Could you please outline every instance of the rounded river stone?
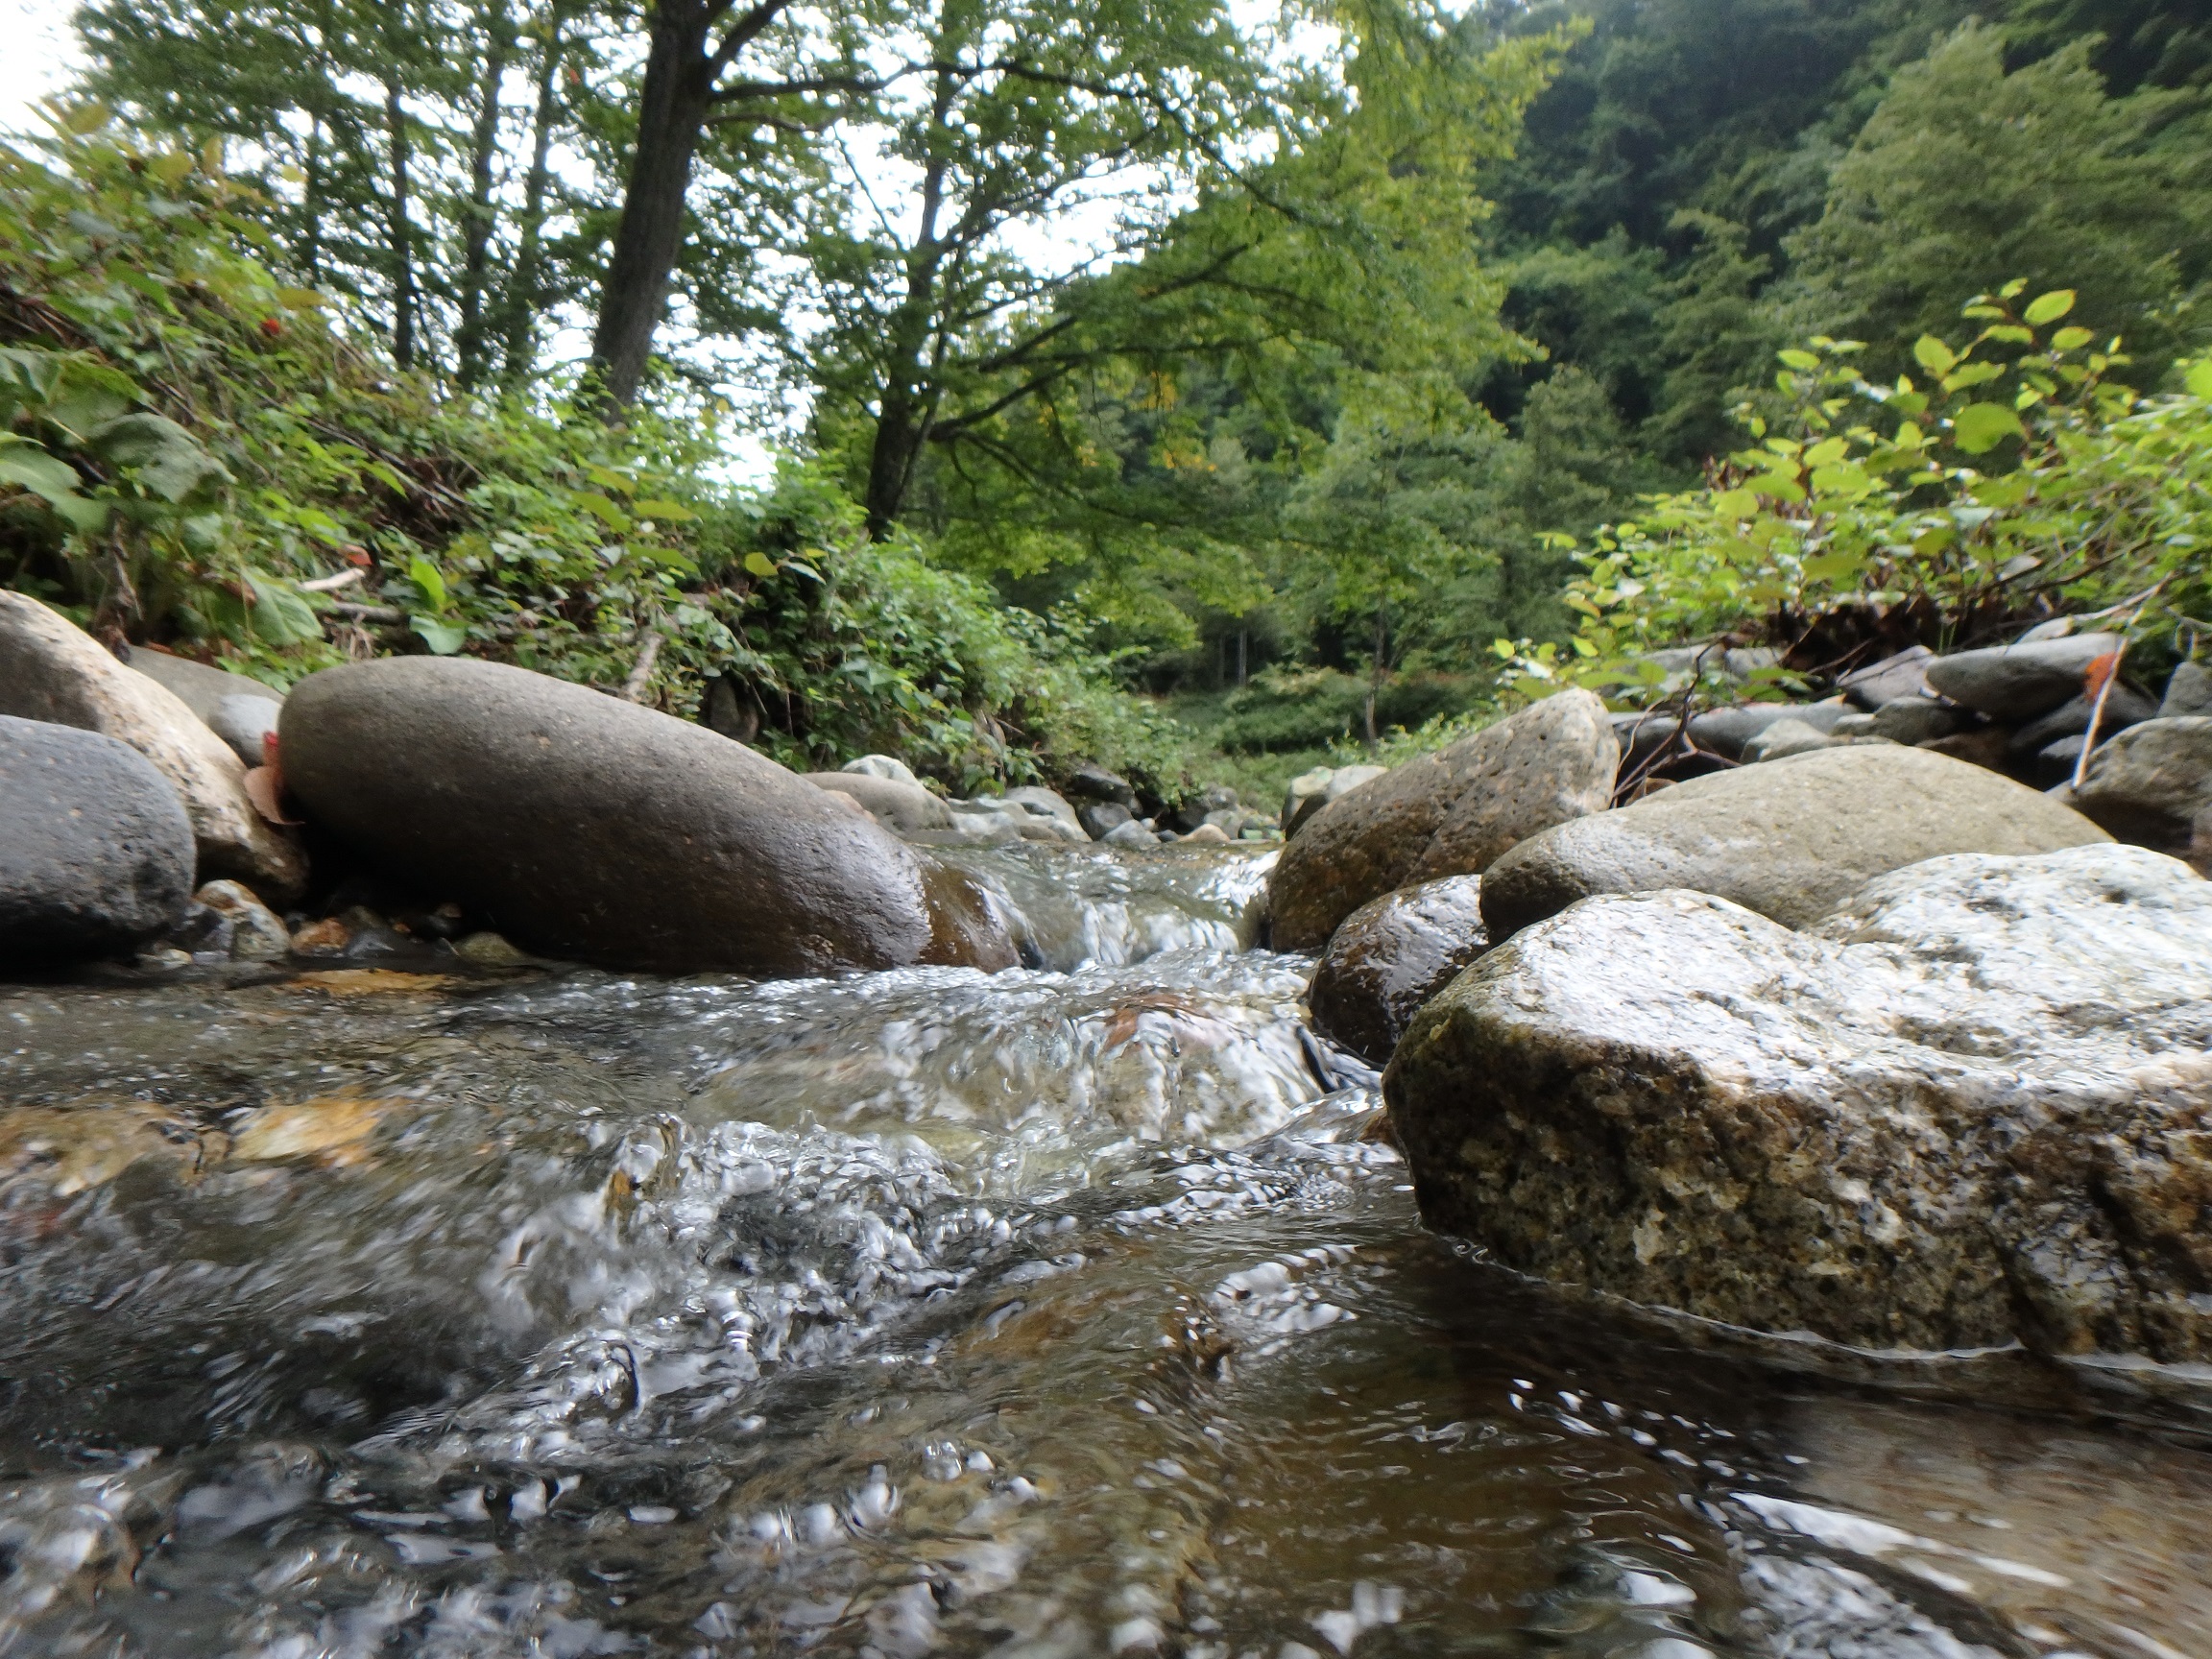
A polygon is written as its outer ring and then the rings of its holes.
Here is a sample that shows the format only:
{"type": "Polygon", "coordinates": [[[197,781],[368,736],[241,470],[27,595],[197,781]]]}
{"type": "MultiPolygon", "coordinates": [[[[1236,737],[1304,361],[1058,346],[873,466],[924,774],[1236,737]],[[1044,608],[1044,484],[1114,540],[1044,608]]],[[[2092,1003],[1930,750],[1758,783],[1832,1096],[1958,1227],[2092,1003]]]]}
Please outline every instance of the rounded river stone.
{"type": "Polygon", "coordinates": [[[710,731],[587,688],[517,668],[455,659],[403,658],[353,664],[308,676],[286,698],[280,730],[286,784],[313,817],[390,875],[427,896],[454,899],[491,918],[496,930],[543,954],[613,966],[676,972],[720,969],[781,974],[901,966],[940,957],[932,939],[959,953],[958,929],[937,926],[922,858],[869,819],[771,761],[710,731]]]}
{"type": "Polygon", "coordinates": [[[1361,906],[1336,929],[1320,960],[1308,998],[1315,1028],[1333,1042],[1377,1066],[1386,1062],[1412,1015],[1485,950],[1488,941],[1479,913],[1480,876],[1456,876],[1412,884],[1361,906]]]}

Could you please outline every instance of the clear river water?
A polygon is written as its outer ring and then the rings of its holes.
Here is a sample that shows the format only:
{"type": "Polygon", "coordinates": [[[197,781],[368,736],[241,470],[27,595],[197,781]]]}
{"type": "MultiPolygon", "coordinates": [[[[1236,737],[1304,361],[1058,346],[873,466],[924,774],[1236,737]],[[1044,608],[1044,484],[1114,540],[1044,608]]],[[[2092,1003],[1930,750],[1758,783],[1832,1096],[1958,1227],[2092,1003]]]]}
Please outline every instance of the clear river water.
{"type": "Polygon", "coordinates": [[[1798,1365],[1520,1280],[1420,1226],[1405,1166],[1377,1129],[1376,1078],[1304,1030],[1306,960],[1238,948],[1268,855],[1242,850],[1129,854],[1032,846],[954,854],[1024,918],[1032,967],[994,976],[927,969],[805,981],[636,977],[548,966],[485,974],[435,956],[0,987],[0,1655],[186,1656],[990,1655],[995,1659],[1410,1659],[1414,1656],[2212,1656],[2212,1456],[2190,1428],[2120,1394],[2033,1372],[1798,1365]]]}

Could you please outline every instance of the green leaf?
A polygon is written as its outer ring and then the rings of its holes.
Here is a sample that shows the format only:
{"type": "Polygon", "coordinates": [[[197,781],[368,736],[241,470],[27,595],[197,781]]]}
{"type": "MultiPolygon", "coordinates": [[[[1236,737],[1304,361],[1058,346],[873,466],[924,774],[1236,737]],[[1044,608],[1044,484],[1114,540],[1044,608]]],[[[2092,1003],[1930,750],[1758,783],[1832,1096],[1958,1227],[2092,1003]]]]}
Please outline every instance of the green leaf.
{"type": "Polygon", "coordinates": [[[1803,570],[1808,579],[1832,585],[1841,585],[1856,577],[1864,566],[1863,556],[1855,552],[1839,550],[1825,553],[1804,562],[1803,570]]]}
{"type": "Polygon", "coordinates": [[[597,517],[611,529],[618,533],[627,533],[632,527],[632,520],[627,514],[606,495],[592,493],[583,493],[574,497],[577,504],[597,517]]]}
{"type": "Polygon", "coordinates": [[[1831,466],[1842,460],[1848,452],[1849,446],[1848,440],[1841,438],[1831,438],[1813,445],[1804,452],[1802,459],[1804,465],[1815,469],[1831,466]]]}
{"type": "Polygon", "coordinates": [[[105,460],[135,471],[139,483],[151,493],[169,502],[180,502],[229,481],[227,469],[183,427],[162,416],[140,412],[106,421],[84,434],[86,447],[105,460]]]}
{"type": "Polygon", "coordinates": [[[441,572],[424,557],[418,555],[410,560],[405,573],[407,578],[418,589],[425,603],[435,612],[442,612],[446,609],[448,598],[447,590],[441,572]]]}
{"type": "Polygon", "coordinates": [[[77,496],[82,481],[72,467],[31,443],[20,441],[0,448],[0,482],[20,486],[52,504],[61,497],[77,496]]]}
{"type": "Polygon", "coordinates": [[[747,553],[743,562],[744,568],[751,574],[763,579],[774,577],[777,573],[777,565],[766,555],[758,551],[747,553]]]}
{"type": "Polygon", "coordinates": [[[281,647],[303,643],[321,637],[321,622],[305,596],[288,582],[258,570],[249,570],[245,575],[255,600],[250,613],[253,633],[266,642],[281,647]]]}
{"type": "Polygon", "coordinates": [[[60,124],[67,132],[78,136],[85,136],[107,126],[112,118],[112,109],[105,104],[94,101],[74,105],[62,115],[60,124]]]}
{"type": "Polygon", "coordinates": [[[2093,331],[2078,326],[2068,326],[2057,331],[2052,338],[2051,345],[2054,349],[2063,351],[2075,350],[2091,343],[2094,338],[2093,331]]]}
{"type": "Polygon", "coordinates": [[[2200,398],[2212,400],[2212,358],[2198,361],[2190,365],[2186,372],[2186,383],[2189,393],[2200,398]]]}
{"type": "Polygon", "coordinates": [[[1939,375],[1948,373],[1958,361],[1956,354],[1940,340],[1930,334],[1923,334],[1913,345],[1913,355],[1920,364],[1932,373],[1939,375]]]}
{"type": "Polygon", "coordinates": [[[1978,402],[1969,404],[1953,419],[1955,441],[1959,448],[1970,454],[1984,454],[2007,436],[2025,437],[2024,429],[2016,412],[1998,403],[1978,402]]]}
{"type": "Polygon", "coordinates": [[[444,621],[417,614],[409,619],[410,629],[426,643],[432,653],[441,656],[452,655],[461,650],[468,637],[467,626],[461,623],[444,621]]]}
{"type": "Polygon", "coordinates": [[[655,497],[636,500],[632,505],[635,513],[644,518],[673,522],[694,521],[699,516],[695,511],[679,502],[670,499],[655,497]]]}
{"type": "Polygon", "coordinates": [[[1793,349],[1778,351],[1777,356],[1780,361],[1791,368],[1802,371],[1816,371],[1820,366],[1820,360],[1814,352],[1793,349]]]}
{"type": "Polygon", "coordinates": [[[2065,289],[2044,293],[2028,305],[2023,314],[2025,321],[2032,325],[2040,325],[2055,321],[2070,312],[2076,302],[2076,290],[2065,289]]]}
{"type": "Polygon", "coordinates": [[[1759,510],[1759,496],[1750,490],[1738,489],[1720,493],[1713,497],[1713,510],[1722,517],[1739,519],[1755,516],[1759,510]]]}

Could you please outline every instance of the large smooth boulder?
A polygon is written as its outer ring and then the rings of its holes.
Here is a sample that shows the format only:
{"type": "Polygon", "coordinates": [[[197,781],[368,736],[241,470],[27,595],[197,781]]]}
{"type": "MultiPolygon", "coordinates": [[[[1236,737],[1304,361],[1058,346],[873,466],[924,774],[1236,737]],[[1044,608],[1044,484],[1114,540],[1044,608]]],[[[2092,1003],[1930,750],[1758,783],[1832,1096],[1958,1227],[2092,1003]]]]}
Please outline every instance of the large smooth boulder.
{"type": "Polygon", "coordinates": [[[2212,716],[2175,716],[2147,720],[2110,737],[2092,754],[2080,787],[2072,793],[2078,809],[2119,837],[2191,857],[2201,866],[2212,865],[2212,716]]]}
{"type": "Polygon", "coordinates": [[[1873,882],[1811,933],[1794,932],[1721,899],[1680,891],[1592,899],[1494,949],[1415,1016],[1384,1081],[1393,1126],[1408,1155],[1424,1217],[1515,1269],[1731,1324],[1882,1349],[1957,1350],[2023,1341],[2049,1354],[2121,1353],[2202,1364],[2212,1350],[2212,885],[2176,861],[2142,849],[2100,844],[2027,858],[1951,856],[1916,865],[1873,882]]]}
{"type": "Polygon", "coordinates": [[[1526,838],[1567,821],[1604,811],[1610,801],[1621,752],[1602,701],[1587,691],[1561,692],[1441,750],[1392,769],[1323,807],[1286,846],[1270,878],[1271,938],[1276,949],[1300,951],[1321,948],[1341,921],[1359,906],[1409,882],[1481,872],[1526,838]]]}
{"type": "Polygon", "coordinates": [[[822,789],[845,795],[857,801],[881,826],[902,835],[952,830],[954,817],[943,801],[916,782],[904,782],[881,774],[849,771],[805,774],[806,781],[822,789]]]}
{"type": "Polygon", "coordinates": [[[1481,899],[1492,938],[1501,940],[1592,895],[1679,887],[1719,895],[1791,926],[1807,926],[1876,876],[1930,857],[1956,853],[2033,854],[2109,838],[2096,825],[2059,803],[1989,771],[1921,749],[1873,743],[1835,747],[1690,780],[1616,811],[1562,825],[1524,843],[1490,869],[1481,899]]]}
{"type": "Polygon", "coordinates": [[[2026,640],[2008,646],[1969,651],[1936,659],[1925,667],[1928,686],[1953,701],[2004,720],[2027,720],[2047,712],[2083,691],[2087,670],[2095,661],[2117,650],[2121,640],[2117,635],[2103,633],[2026,640]]]}
{"type": "Polygon", "coordinates": [[[1409,885],[1361,906],[1337,927],[1319,962],[1308,996],[1314,1028],[1340,1046],[1378,1066],[1386,1062],[1413,1014],[1484,951],[1488,941],[1479,911],[1480,876],[1454,876],[1409,885]]]}
{"type": "Polygon", "coordinates": [[[801,974],[940,961],[980,965],[987,959],[931,910],[928,861],[871,821],[766,758],[706,729],[591,690],[516,668],[458,659],[404,658],[353,664],[308,676],[286,700],[280,735],[287,784],[314,819],[405,886],[488,915],[497,931],[543,954],[632,969],[801,974]]]}
{"type": "Polygon", "coordinates": [[[1048,839],[1076,844],[1087,844],[1091,838],[1084,829],[1072,805],[1055,791],[1036,784],[1008,788],[1002,798],[1006,805],[1027,815],[1021,825],[1024,839],[1048,839]]]}
{"type": "Polygon", "coordinates": [[[172,784],[151,762],[116,738],[66,727],[0,715],[0,966],[94,958],[124,952],[179,926],[191,904],[195,852],[191,824],[172,784]]]}
{"type": "Polygon", "coordinates": [[[304,886],[307,865],[297,841],[258,814],[245,790],[245,764],[176,695],[146,675],[132,672],[66,618],[27,595],[0,589],[0,714],[94,731],[122,741],[148,758],[173,784],[192,824],[202,879],[232,876],[278,902],[295,897],[304,886]]]}
{"type": "Polygon", "coordinates": [[[2212,715],[2212,673],[2202,664],[2192,661],[2179,663],[2173,672],[2164,690],[2158,712],[2161,716],[2212,715]]]}
{"type": "Polygon", "coordinates": [[[1926,667],[1935,655],[1925,646],[1914,645],[1843,676],[1837,683],[1837,689],[1863,710],[1877,710],[1892,701],[1922,695],[1926,689],[1926,667]]]}

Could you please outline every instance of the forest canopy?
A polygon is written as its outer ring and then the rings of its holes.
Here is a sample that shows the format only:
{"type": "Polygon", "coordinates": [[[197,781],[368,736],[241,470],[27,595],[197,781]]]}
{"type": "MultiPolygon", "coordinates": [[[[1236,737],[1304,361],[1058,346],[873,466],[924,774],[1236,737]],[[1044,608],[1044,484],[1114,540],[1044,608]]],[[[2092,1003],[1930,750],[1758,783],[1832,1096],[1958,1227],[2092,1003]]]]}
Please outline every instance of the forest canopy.
{"type": "MultiPolygon", "coordinates": [[[[1172,794],[1228,750],[1290,756],[1481,709],[1553,674],[1693,631],[1775,634],[1849,600],[1865,637],[1953,640],[2097,597],[2143,562],[2083,545],[2047,560],[2077,577],[1983,585],[1886,553],[1913,514],[2033,514],[2123,444],[2176,445],[2212,334],[2212,28],[2183,0],[1486,0],[1463,11],[1391,0],[1260,14],[1214,0],[95,0],[77,14],[89,66],[46,132],[17,139],[0,180],[12,424],[0,579],[61,602],[109,636],[222,657],[280,682],[351,652],[402,649],[497,655],[642,697],[813,763],[890,743],[953,787],[1102,758],[1172,794]],[[1679,572],[1723,544],[1755,547],[1747,579],[1689,589],[1679,572]],[[1832,442],[1849,450],[1786,477],[1756,457],[1832,442]],[[1923,398],[1924,455],[1900,438],[1897,398],[1923,398]],[[1830,540],[1885,512],[1847,568],[1830,540]],[[2063,292],[2064,323],[2017,314],[2063,292]]],[[[2137,516],[2188,547],[2198,507],[2183,465],[2137,516]]],[[[1979,519],[1938,564],[1998,537],[1979,519]]]]}

